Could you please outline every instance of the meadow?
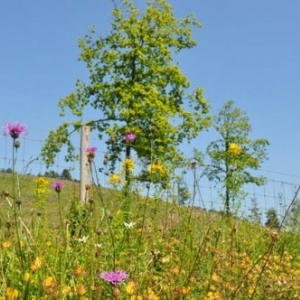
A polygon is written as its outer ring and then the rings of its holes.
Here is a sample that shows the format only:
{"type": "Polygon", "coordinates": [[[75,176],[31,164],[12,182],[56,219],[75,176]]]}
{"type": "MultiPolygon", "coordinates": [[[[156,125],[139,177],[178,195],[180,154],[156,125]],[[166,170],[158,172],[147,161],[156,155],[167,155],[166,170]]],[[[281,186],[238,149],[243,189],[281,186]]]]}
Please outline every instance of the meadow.
{"type": "Polygon", "coordinates": [[[103,188],[95,181],[85,188],[88,194],[86,203],[79,202],[79,184],[72,181],[64,181],[40,177],[18,175],[14,174],[1,174],[0,187],[2,191],[0,236],[1,240],[1,274],[0,299],[128,299],[132,300],[185,299],[224,299],[299,299],[300,264],[299,257],[298,236],[292,233],[267,228],[223,214],[204,211],[198,208],[178,205],[175,198],[164,201],[157,197],[141,196],[141,183],[132,183],[130,187],[125,188],[117,177],[111,179],[111,189],[103,188]]]}

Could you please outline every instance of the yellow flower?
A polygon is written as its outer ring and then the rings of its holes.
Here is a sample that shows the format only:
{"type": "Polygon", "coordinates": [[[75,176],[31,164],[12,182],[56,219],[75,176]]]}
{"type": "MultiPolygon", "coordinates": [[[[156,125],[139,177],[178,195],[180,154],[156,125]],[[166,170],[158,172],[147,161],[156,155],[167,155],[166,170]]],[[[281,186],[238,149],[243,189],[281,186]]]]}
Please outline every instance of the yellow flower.
{"type": "Polygon", "coordinates": [[[56,286],[56,281],[53,277],[49,276],[47,277],[43,280],[43,285],[45,289],[48,288],[52,288],[56,286]]]}
{"type": "Polygon", "coordinates": [[[34,181],[36,182],[37,186],[34,192],[35,196],[39,197],[47,193],[49,184],[50,184],[49,181],[42,177],[40,177],[34,181]]]}
{"type": "Polygon", "coordinates": [[[132,295],[136,292],[136,283],[134,281],[130,281],[126,286],[126,290],[127,294],[132,295]]]}
{"type": "Polygon", "coordinates": [[[109,177],[108,183],[113,185],[118,184],[122,182],[122,178],[117,174],[110,174],[110,179],[109,177]]]}
{"type": "Polygon", "coordinates": [[[47,180],[43,177],[40,177],[34,181],[38,184],[36,185],[43,186],[47,186],[49,185],[49,181],[47,180]]]}
{"type": "Polygon", "coordinates": [[[32,261],[30,269],[32,270],[30,271],[34,271],[33,272],[38,270],[42,267],[43,263],[43,259],[39,257],[37,257],[32,261]]]}
{"type": "Polygon", "coordinates": [[[156,295],[155,294],[151,288],[148,288],[148,291],[146,299],[149,300],[159,300],[160,298],[156,295]]]}
{"type": "Polygon", "coordinates": [[[166,174],[166,170],[163,166],[158,163],[153,163],[149,168],[149,172],[150,174],[154,174],[165,175],[166,174]]]}
{"type": "Polygon", "coordinates": [[[11,241],[4,241],[6,242],[2,242],[2,248],[5,249],[10,247],[11,245],[11,241]]]}
{"type": "Polygon", "coordinates": [[[23,280],[24,282],[28,282],[30,277],[30,275],[27,271],[23,276],[23,280]]]}
{"type": "Polygon", "coordinates": [[[6,299],[8,300],[12,300],[17,299],[19,294],[18,290],[15,289],[11,287],[8,287],[6,290],[6,299]]]}
{"type": "Polygon", "coordinates": [[[189,287],[183,287],[182,290],[182,294],[185,295],[189,295],[191,292],[191,288],[189,287]]]}
{"type": "Polygon", "coordinates": [[[86,289],[84,285],[82,284],[78,284],[77,286],[76,284],[75,290],[77,295],[81,296],[85,294],[86,293],[86,289]]]}
{"type": "Polygon", "coordinates": [[[242,149],[235,143],[230,143],[228,150],[229,153],[236,155],[240,155],[242,151],[242,149]]]}
{"type": "Polygon", "coordinates": [[[208,292],[207,296],[204,297],[204,300],[223,300],[223,298],[222,298],[220,293],[218,292],[210,292],[212,291],[208,292]]]}
{"type": "Polygon", "coordinates": [[[135,165],[134,161],[132,159],[128,158],[126,158],[124,162],[122,164],[123,169],[123,173],[125,173],[127,171],[131,172],[134,171],[135,165]]]}
{"type": "Polygon", "coordinates": [[[71,287],[70,287],[66,285],[65,284],[62,288],[62,295],[66,296],[70,294],[71,290],[71,287]]]}

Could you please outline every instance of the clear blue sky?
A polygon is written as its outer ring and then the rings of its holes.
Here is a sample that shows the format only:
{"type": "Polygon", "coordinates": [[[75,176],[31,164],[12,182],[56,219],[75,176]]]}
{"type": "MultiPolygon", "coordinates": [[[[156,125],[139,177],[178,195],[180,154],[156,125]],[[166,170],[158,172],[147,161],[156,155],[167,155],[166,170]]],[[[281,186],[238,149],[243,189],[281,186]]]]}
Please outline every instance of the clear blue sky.
{"type": "MultiPolygon", "coordinates": [[[[248,114],[253,130],[251,137],[256,138],[267,138],[271,144],[269,148],[269,160],[263,165],[264,169],[286,173],[300,175],[300,144],[298,133],[300,126],[300,36],[300,0],[281,1],[277,0],[224,0],[170,0],[178,17],[193,11],[204,26],[193,34],[199,44],[193,49],[184,51],[178,58],[181,67],[185,74],[191,81],[192,87],[199,86],[204,88],[205,96],[211,104],[213,113],[220,109],[225,101],[233,99],[237,105],[248,114]]],[[[90,25],[95,24],[99,34],[104,35],[110,31],[112,1],[108,0],[89,0],[83,1],[65,0],[2,1],[0,12],[0,35],[1,39],[0,58],[0,91],[1,107],[0,124],[18,120],[29,125],[29,138],[43,140],[51,129],[55,129],[63,120],[59,117],[58,100],[73,91],[76,78],[86,78],[87,74],[84,64],[77,61],[79,50],[77,46],[78,38],[83,36],[90,25]]],[[[192,145],[204,150],[213,135],[202,134],[192,145]]],[[[95,146],[103,150],[100,140],[95,146]]],[[[137,4],[144,4],[145,1],[138,0],[137,4]]],[[[188,150],[192,147],[183,147],[188,150]]],[[[2,154],[4,146],[2,142],[2,154]]]]}

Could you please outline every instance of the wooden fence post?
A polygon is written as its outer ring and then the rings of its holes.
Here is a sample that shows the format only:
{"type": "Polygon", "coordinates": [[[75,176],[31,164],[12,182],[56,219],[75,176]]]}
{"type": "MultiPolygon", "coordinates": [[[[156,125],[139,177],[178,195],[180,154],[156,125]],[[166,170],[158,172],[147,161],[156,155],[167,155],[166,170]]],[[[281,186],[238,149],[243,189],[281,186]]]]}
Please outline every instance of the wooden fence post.
{"type": "Polygon", "coordinates": [[[89,146],[90,140],[90,127],[88,126],[83,126],[81,130],[81,136],[80,157],[80,199],[81,203],[85,203],[87,199],[86,198],[86,185],[88,184],[89,166],[86,150],[89,146]]]}

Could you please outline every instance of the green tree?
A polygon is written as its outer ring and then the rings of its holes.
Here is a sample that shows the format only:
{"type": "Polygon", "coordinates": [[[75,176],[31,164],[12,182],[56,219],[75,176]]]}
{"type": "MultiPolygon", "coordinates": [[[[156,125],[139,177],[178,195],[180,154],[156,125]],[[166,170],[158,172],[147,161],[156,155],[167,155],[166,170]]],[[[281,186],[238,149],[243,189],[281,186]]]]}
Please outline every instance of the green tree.
{"type": "Polygon", "coordinates": [[[250,209],[250,215],[248,217],[250,221],[257,224],[261,224],[261,219],[262,215],[261,208],[259,206],[256,198],[252,198],[251,200],[252,206],[250,209]]]}
{"type": "Polygon", "coordinates": [[[178,204],[183,205],[187,204],[186,203],[190,198],[190,193],[187,186],[186,182],[184,181],[182,177],[180,177],[177,181],[177,190],[178,200],[178,204]]]}
{"type": "Polygon", "coordinates": [[[276,209],[272,208],[270,208],[266,213],[267,221],[266,219],[265,226],[267,227],[277,229],[280,227],[280,223],[279,222],[277,213],[276,209]]]}
{"type": "Polygon", "coordinates": [[[53,170],[49,170],[44,173],[44,177],[52,178],[56,178],[56,179],[60,177],[59,173],[53,170]]]}
{"type": "Polygon", "coordinates": [[[63,169],[62,174],[61,172],[60,178],[64,180],[72,180],[72,176],[69,170],[67,169],[63,169]]]}
{"type": "Polygon", "coordinates": [[[290,210],[287,213],[286,219],[284,223],[284,226],[291,231],[296,233],[300,233],[300,200],[298,199],[296,199],[293,203],[290,210]]]}
{"type": "Polygon", "coordinates": [[[249,136],[251,129],[247,115],[242,110],[234,107],[234,102],[231,100],[224,104],[223,108],[219,112],[214,118],[212,124],[213,128],[217,131],[221,138],[210,143],[207,148],[207,152],[210,162],[206,167],[204,173],[210,181],[215,181],[223,184],[224,190],[222,196],[224,199],[226,215],[231,212],[231,207],[240,195],[243,197],[242,188],[244,184],[251,183],[262,185],[265,181],[263,177],[257,177],[251,174],[250,170],[256,170],[260,167],[262,163],[267,157],[266,146],[270,143],[265,139],[257,139],[251,140],[249,136]]]}
{"type": "Polygon", "coordinates": [[[157,0],[149,1],[143,14],[131,1],[123,0],[123,9],[115,7],[112,12],[113,19],[111,32],[105,37],[95,37],[95,32],[92,28],[87,35],[79,40],[79,46],[81,50],[80,58],[86,65],[90,74],[88,83],[78,80],[76,84],[76,90],[58,102],[63,117],[68,109],[78,120],[71,122],[63,122],[56,131],[51,131],[42,150],[42,155],[47,165],[52,164],[56,155],[64,144],[68,146],[67,161],[73,157],[75,148],[72,144],[70,138],[70,132],[77,131],[82,125],[90,125],[92,130],[97,130],[100,139],[105,139],[110,154],[107,162],[113,171],[116,161],[122,159],[122,153],[127,157],[131,157],[133,148],[138,157],[150,162],[175,161],[181,157],[177,146],[185,140],[189,141],[197,136],[202,129],[209,127],[210,119],[208,113],[209,105],[203,97],[203,90],[197,86],[189,95],[190,82],[180,69],[178,63],[173,60],[173,54],[185,49],[193,48],[197,44],[192,37],[192,26],[200,27],[200,24],[192,14],[180,19],[175,18],[172,6],[164,0],[157,0]],[[93,120],[86,119],[88,115],[85,110],[91,108],[99,112],[99,119],[93,120]],[[124,143],[123,138],[128,131],[136,135],[136,139],[131,142],[124,143]]]}

